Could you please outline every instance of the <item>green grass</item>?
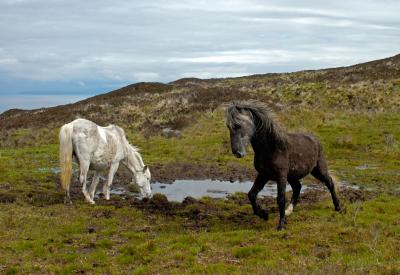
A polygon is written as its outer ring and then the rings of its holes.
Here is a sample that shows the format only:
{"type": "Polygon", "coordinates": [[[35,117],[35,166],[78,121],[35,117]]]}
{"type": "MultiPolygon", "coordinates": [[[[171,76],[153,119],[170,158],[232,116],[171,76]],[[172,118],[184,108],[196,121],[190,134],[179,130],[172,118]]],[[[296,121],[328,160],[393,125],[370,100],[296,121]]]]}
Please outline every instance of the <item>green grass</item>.
{"type": "MultiPolygon", "coordinates": [[[[1,268],[6,271],[14,270],[19,273],[44,272],[67,273],[81,271],[100,273],[104,272],[123,273],[130,271],[149,273],[160,272],[203,272],[210,273],[241,272],[246,273],[251,272],[260,273],[264,271],[283,272],[318,272],[323,269],[330,273],[338,274],[344,272],[371,273],[390,273],[399,271],[400,263],[397,252],[400,247],[400,230],[398,216],[400,201],[397,197],[383,195],[361,204],[348,204],[346,213],[338,214],[333,212],[329,201],[321,202],[306,210],[300,206],[290,219],[288,230],[281,232],[275,230],[276,214],[272,214],[271,220],[265,222],[249,214],[249,223],[222,221],[215,218],[206,229],[193,230],[183,227],[188,221],[179,216],[171,217],[155,214],[147,214],[134,208],[117,208],[101,206],[91,206],[81,203],[77,203],[71,206],[55,205],[44,207],[28,207],[23,205],[7,204],[0,205],[0,242],[0,258],[1,268]],[[109,211],[112,216],[108,219],[93,217],[103,211],[109,211]],[[95,232],[91,233],[87,228],[94,228],[95,232]]],[[[229,214],[233,211],[248,211],[247,206],[237,206],[223,210],[229,214]]]]}

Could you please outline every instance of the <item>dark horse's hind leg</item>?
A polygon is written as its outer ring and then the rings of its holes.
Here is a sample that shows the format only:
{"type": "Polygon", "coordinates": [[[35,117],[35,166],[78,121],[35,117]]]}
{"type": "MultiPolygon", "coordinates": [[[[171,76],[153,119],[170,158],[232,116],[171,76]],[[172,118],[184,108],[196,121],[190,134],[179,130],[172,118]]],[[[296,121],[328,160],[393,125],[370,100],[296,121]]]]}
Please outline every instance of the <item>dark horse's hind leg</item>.
{"type": "Polygon", "coordinates": [[[286,197],[285,199],[286,185],[287,183],[286,178],[282,178],[277,181],[277,187],[278,191],[277,198],[277,202],[279,210],[280,217],[279,222],[277,229],[280,230],[284,229],[286,223],[285,214],[285,209],[286,197]]]}
{"type": "Polygon", "coordinates": [[[301,189],[302,186],[300,181],[298,180],[289,180],[289,184],[291,185],[292,191],[292,195],[290,203],[285,212],[285,215],[288,216],[292,213],[293,209],[297,204],[301,189]]]}
{"type": "Polygon", "coordinates": [[[268,180],[268,178],[261,174],[258,174],[254,183],[248,194],[248,197],[252,206],[255,215],[256,215],[265,220],[269,219],[268,218],[268,213],[264,210],[260,208],[256,201],[258,193],[263,189],[265,185],[268,180]]]}
{"type": "Polygon", "coordinates": [[[327,166],[324,159],[321,157],[316,167],[312,170],[311,174],[316,178],[324,183],[330,191],[334,206],[336,211],[340,211],[341,209],[339,200],[337,197],[336,191],[335,189],[335,185],[327,170],[327,166]]]}

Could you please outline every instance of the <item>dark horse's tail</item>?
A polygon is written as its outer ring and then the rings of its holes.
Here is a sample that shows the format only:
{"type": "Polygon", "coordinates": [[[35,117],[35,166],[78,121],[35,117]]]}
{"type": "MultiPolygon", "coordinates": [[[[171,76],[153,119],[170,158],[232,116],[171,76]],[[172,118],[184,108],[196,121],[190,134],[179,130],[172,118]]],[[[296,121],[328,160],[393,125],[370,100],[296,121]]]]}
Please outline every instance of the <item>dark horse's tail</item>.
{"type": "Polygon", "coordinates": [[[334,206],[336,211],[340,211],[341,209],[340,202],[337,196],[337,186],[330,175],[329,174],[325,158],[323,152],[321,144],[318,141],[319,147],[319,154],[317,163],[316,167],[312,170],[311,174],[316,178],[325,184],[329,190],[330,191],[334,206]]]}
{"type": "Polygon", "coordinates": [[[322,146],[320,142],[318,142],[318,156],[317,165],[312,172],[312,176],[313,175],[319,180],[325,183],[326,184],[332,184],[336,194],[337,192],[338,194],[338,188],[336,178],[334,181],[328,170],[327,164],[325,159],[323,150],[322,146]]]}

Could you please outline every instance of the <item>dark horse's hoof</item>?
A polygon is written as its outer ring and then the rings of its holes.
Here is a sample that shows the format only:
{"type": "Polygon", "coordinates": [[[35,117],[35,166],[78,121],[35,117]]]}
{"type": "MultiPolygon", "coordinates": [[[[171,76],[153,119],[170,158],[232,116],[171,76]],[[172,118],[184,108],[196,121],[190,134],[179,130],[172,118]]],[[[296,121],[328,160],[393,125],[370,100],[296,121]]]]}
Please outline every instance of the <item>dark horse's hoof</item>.
{"type": "Polygon", "coordinates": [[[277,228],[278,231],[284,230],[285,228],[286,227],[282,224],[279,224],[277,228]]]}
{"type": "Polygon", "coordinates": [[[264,220],[268,220],[269,216],[268,218],[268,213],[266,211],[262,210],[261,210],[256,213],[255,214],[260,217],[260,218],[264,220]]]}
{"type": "Polygon", "coordinates": [[[277,229],[279,231],[285,229],[285,224],[286,226],[287,222],[286,218],[281,218],[283,219],[280,219],[277,229]]]}
{"type": "Polygon", "coordinates": [[[342,210],[341,207],[342,206],[335,206],[335,211],[340,212],[342,210]]]}

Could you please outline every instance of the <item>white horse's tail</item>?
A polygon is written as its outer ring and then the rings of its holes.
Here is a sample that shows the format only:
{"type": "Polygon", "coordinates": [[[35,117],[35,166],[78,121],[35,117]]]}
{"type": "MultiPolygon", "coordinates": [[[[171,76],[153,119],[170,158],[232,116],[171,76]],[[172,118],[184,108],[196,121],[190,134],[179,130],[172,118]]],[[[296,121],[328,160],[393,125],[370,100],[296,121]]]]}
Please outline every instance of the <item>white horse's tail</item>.
{"type": "Polygon", "coordinates": [[[73,151],[72,140],[73,124],[69,123],[62,126],[59,136],[60,144],[60,152],[59,156],[60,160],[61,176],[61,183],[62,187],[66,192],[67,197],[69,197],[69,190],[72,174],[72,155],[73,151]]]}

